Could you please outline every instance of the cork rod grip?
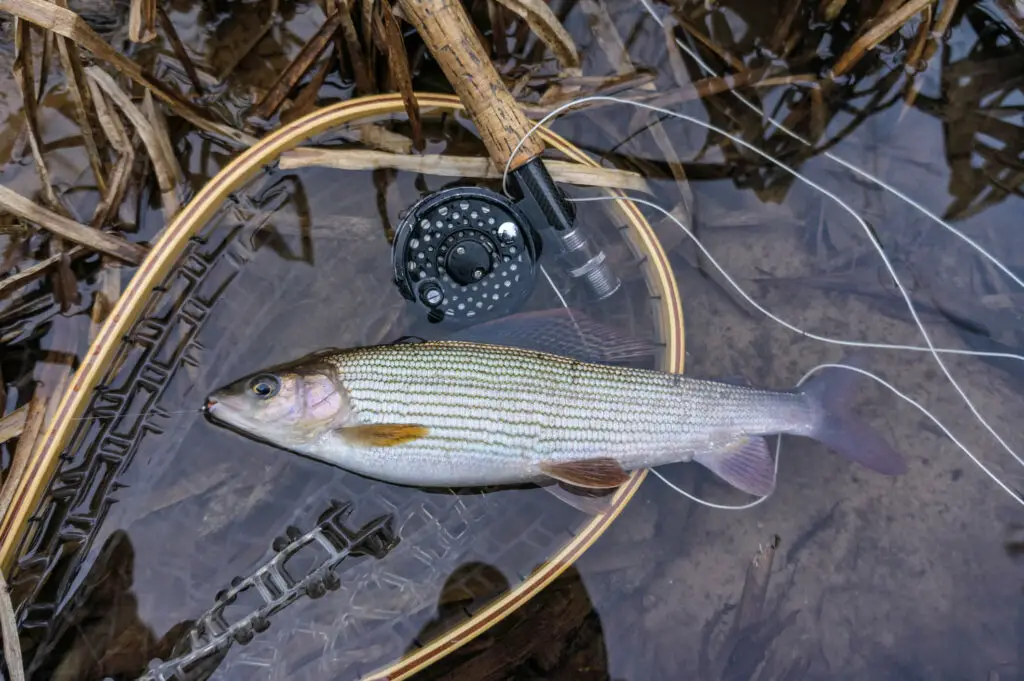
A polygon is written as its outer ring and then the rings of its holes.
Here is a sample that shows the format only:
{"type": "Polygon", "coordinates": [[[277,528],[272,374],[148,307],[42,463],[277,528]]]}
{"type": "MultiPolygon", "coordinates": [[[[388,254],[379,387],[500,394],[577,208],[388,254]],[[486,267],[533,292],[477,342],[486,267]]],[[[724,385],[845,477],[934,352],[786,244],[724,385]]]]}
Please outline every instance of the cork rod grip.
{"type": "MultiPolygon", "coordinates": [[[[406,18],[417,30],[443,71],[480,131],[484,143],[492,159],[500,168],[504,168],[519,141],[524,138],[532,126],[500,78],[483,47],[460,0],[398,0],[406,18]]],[[[535,134],[521,146],[512,161],[509,169],[515,169],[541,154],[545,147],[535,134]]]]}

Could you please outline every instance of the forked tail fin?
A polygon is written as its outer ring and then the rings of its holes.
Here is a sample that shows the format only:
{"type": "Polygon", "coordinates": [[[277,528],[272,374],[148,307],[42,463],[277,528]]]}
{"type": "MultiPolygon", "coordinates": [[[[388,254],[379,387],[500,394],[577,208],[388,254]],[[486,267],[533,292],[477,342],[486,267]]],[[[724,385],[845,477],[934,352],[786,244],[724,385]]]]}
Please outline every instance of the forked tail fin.
{"type": "MultiPolygon", "coordinates": [[[[840,455],[876,472],[888,475],[899,475],[906,471],[905,461],[877,431],[850,410],[849,402],[858,377],[857,372],[840,368],[830,367],[820,371],[803,385],[800,391],[821,405],[824,415],[820,423],[808,436],[821,442],[840,455]]],[[[848,359],[842,363],[859,368],[860,361],[848,359]]]]}

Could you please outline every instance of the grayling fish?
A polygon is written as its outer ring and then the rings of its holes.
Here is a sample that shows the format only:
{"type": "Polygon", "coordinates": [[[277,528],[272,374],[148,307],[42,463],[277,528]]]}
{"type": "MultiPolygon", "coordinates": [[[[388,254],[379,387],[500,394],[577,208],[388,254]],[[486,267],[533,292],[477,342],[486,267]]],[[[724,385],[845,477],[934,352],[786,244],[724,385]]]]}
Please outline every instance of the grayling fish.
{"type": "Polygon", "coordinates": [[[627,480],[627,471],[685,461],[700,463],[734,486],[754,495],[768,495],[775,485],[774,464],[763,436],[782,433],[816,439],[848,458],[884,474],[902,473],[905,463],[873,429],[840,407],[852,372],[831,369],[796,390],[775,391],[648,370],[586,362],[527,349],[450,340],[393,344],[341,350],[331,349],[241,379],[209,395],[206,411],[211,419],[263,441],[382,481],[424,487],[465,487],[560,482],[584,489],[612,489],[627,480]]]}

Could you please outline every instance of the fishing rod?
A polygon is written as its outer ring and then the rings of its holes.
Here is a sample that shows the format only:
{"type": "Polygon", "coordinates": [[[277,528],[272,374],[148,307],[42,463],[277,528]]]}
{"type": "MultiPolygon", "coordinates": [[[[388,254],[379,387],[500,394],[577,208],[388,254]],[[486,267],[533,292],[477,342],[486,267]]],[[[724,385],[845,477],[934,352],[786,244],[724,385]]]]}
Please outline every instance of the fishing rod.
{"type": "Polygon", "coordinates": [[[572,279],[583,283],[592,299],[604,300],[620,289],[621,282],[608,265],[604,252],[596,247],[576,223],[576,210],[550,176],[541,156],[546,147],[538,137],[528,135],[533,127],[500,77],[480,41],[460,0],[397,0],[406,18],[416,29],[470,115],[494,164],[509,169],[509,197],[479,186],[458,186],[429,194],[401,214],[393,245],[394,281],[404,297],[427,307],[430,321],[477,322],[509,314],[523,304],[533,291],[543,244],[555,244],[557,263],[572,279]]]}

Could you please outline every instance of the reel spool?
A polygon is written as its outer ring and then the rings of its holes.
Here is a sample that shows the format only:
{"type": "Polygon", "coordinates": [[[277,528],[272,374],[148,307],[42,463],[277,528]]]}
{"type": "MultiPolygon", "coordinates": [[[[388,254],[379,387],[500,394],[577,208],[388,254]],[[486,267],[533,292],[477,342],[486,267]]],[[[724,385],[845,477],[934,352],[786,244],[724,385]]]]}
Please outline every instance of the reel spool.
{"type": "Polygon", "coordinates": [[[501,195],[486,189],[474,187],[456,187],[426,196],[409,209],[398,226],[393,245],[393,261],[395,282],[404,297],[418,302],[428,308],[428,320],[438,323],[447,317],[459,322],[471,322],[507,315],[520,307],[531,295],[535,287],[540,238],[520,210],[501,195]]]}

